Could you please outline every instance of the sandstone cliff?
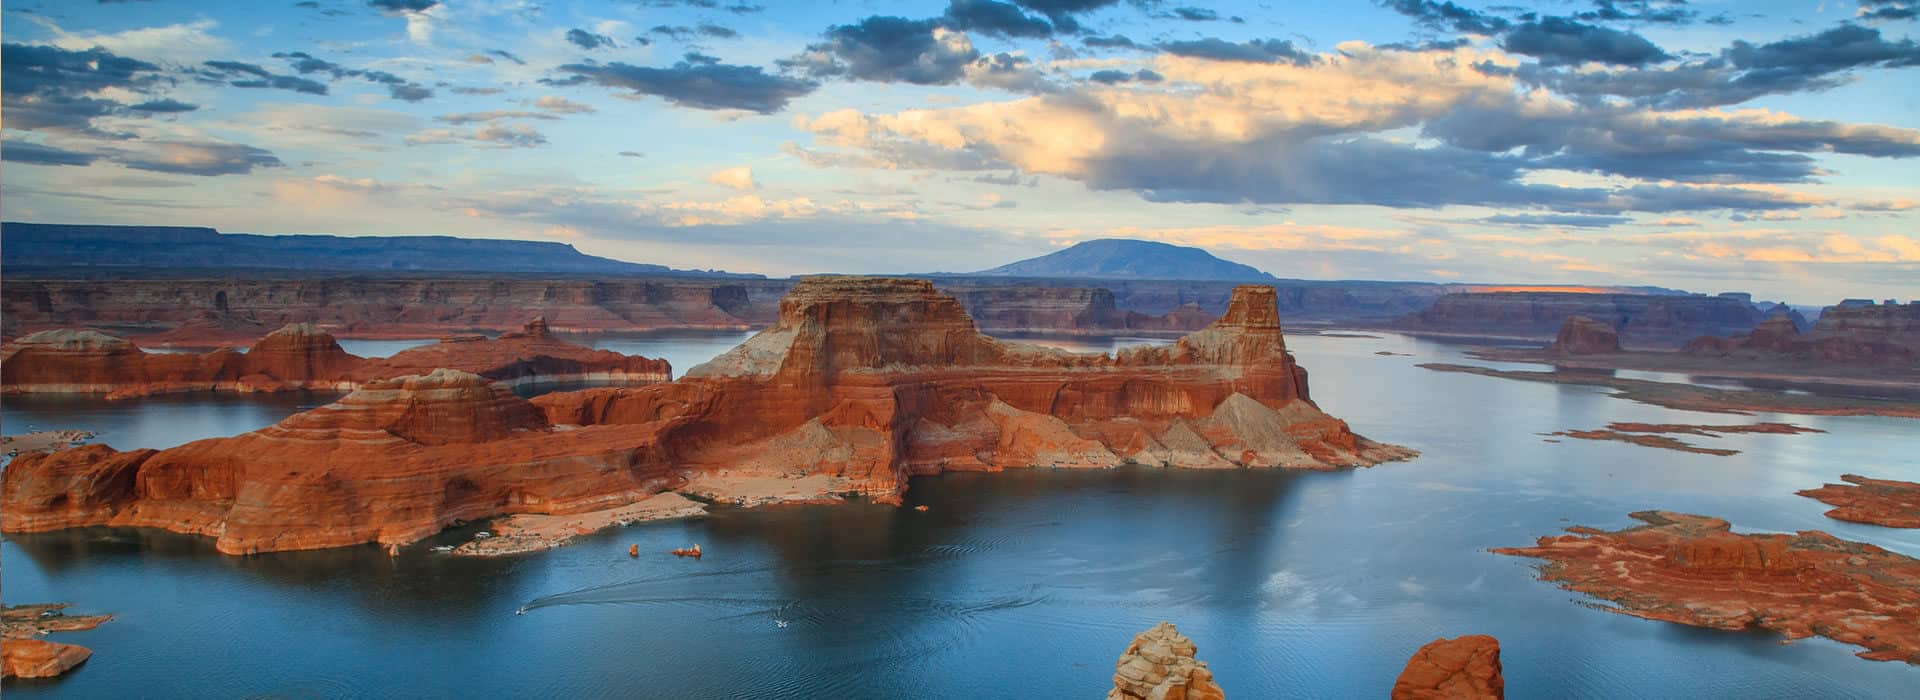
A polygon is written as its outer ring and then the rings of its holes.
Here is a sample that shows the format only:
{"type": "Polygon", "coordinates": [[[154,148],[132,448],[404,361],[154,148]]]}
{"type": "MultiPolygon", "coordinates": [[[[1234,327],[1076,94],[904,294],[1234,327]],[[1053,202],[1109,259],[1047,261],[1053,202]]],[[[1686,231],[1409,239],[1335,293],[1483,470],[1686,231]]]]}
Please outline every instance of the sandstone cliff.
{"type": "Polygon", "coordinates": [[[1886,304],[1830,307],[1810,333],[1801,334],[1791,317],[1777,314],[1758,324],[1748,333],[1730,336],[1702,336],[1688,343],[1682,351],[1695,356],[1769,360],[1795,360],[1815,363],[1894,366],[1920,363],[1920,302],[1904,305],[1886,304]]]}
{"type": "Polygon", "coordinates": [[[292,324],[263,337],[244,353],[223,349],[203,354],[147,353],[131,342],[93,331],[49,330],[23,337],[0,352],[0,393],[105,393],[111,398],[194,391],[275,391],[301,389],[349,390],[369,380],[429,372],[438,368],[459,369],[513,384],[562,381],[593,381],[643,383],[668,380],[671,372],[665,361],[576,346],[553,337],[543,319],[537,319],[519,330],[492,340],[481,337],[450,338],[436,344],[409,349],[386,359],[362,358],[346,353],[332,336],[308,324],[292,324]]]}
{"type": "Polygon", "coordinates": [[[780,322],[677,382],[550,394],[526,402],[477,375],[451,371],[368,382],[338,403],[293,416],[262,431],[156,451],[119,452],[97,445],[19,458],[0,475],[0,530],[27,531],[101,524],[148,526],[217,537],[219,550],[230,553],[416,541],[452,522],[512,513],[562,514],[619,507],[693,480],[726,484],[727,479],[804,480],[814,498],[853,494],[896,503],[913,474],[1039,466],[1108,467],[1129,463],[1198,468],[1281,467],[1332,470],[1412,457],[1412,451],[1363,439],[1311,403],[1304,371],[1287,352],[1271,288],[1241,287],[1220,321],[1171,345],[1085,356],[981,336],[956,300],[923,281],[816,277],[802,282],[782,301],[780,322]]]}

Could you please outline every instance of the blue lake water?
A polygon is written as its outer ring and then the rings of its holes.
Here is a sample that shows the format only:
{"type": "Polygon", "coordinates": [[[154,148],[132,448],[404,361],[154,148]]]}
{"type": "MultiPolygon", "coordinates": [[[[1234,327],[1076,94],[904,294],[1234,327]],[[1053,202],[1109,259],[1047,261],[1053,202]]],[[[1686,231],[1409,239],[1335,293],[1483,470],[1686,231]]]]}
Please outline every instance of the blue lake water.
{"type": "MultiPolygon", "coordinates": [[[[1782,645],[1777,636],[1705,630],[1626,617],[1579,605],[1583,597],[1535,580],[1534,561],[1490,554],[1486,548],[1524,544],[1573,524],[1623,528],[1627,512],[1659,507],[1728,518],[1743,532],[1816,529],[1920,556],[1920,533],[1830,521],[1822,504],[1792,494],[1849,472],[1920,481],[1920,422],[1892,418],[1704,415],[1621,401],[1600,390],[1421,370],[1415,362],[1463,361],[1457,347],[1391,335],[1377,338],[1290,337],[1321,406],[1370,437],[1422,449],[1421,459],[1344,473],[1031,470],[918,478],[906,498],[930,511],[859,505],[725,511],[704,519],[644,524],[605,532],[552,552],[495,560],[455,559],[414,546],[393,559],[375,547],[237,557],[218,556],[204,539],[147,531],[97,529],[4,538],[0,584],[8,603],[73,601],[76,612],[114,612],[116,619],[94,630],[51,637],[93,647],[94,658],[64,679],[5,686],[22,697],[1100,697],[1109,687],[1114,661],[1134,634],[1163,619],[1177,623],[1234,698],[1383,698],[1411,652],[1434,637],[1481,633],[1499,637],[1510,695],[1517,698],[1915,698],[1920,668],[1854,658],[1852,648],[1816,638],[1782,645]],[[1777,420],[1826,429],[1827,434],[1686,438],[1743,451],[1728,458],[1603,442],[1544,442],[1539,433],[1625,421],[1712,423],[1777,420]],[[692,542],[709,554],[696,562],[664,554],[692,542]]],[[[201,396],[110,403],[88,399],[5,401],[4,426],[89,427],[115,447],[160,446],[256,428],[327,397],[201,396]]],[[[711,334],[651,334],[612,349],[672,358],[678,372],[733,344],[711,334]]]]}

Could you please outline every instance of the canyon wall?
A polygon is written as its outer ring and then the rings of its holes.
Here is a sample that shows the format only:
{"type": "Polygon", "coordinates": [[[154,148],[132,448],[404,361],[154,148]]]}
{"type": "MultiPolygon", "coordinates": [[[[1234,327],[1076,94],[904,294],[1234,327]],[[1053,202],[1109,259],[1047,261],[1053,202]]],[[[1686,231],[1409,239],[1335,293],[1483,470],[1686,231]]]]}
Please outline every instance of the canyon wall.
{"type": "Polygon", "coordinates": [[[1762,319],[1759,310],[1736,298],[1683,295],[1576,293],[1524,291],[1516,292],[1453,293],[1441,297],[1429,308],[1401,319],[1394,326],[1408,330],[1456,334],[1551,339],[1570,316],[1581,316],[1616,329],[1622,343],[1630,347],[1673,348],[1701,335],[1723,335],[1747,331],[1762,319]]]}
{"type": "Polygon", "coordinates": [[[85,447],[18,457],[0,476],[0,531],[33,531],[92,525],[145,526],[216,537],[219,551],[233,553],[416,541],[454,522],[508,514],[566,514],[615,508],[696,482],[717,499],[728,500],[728,484],[805,483],[816,500],[854,495],[897,504],[911,475],[1043,466],[1101,468],[1130,463],[1169,467],[1341,469],[1411,458],[1414,451],[1365,439],[1312,403],[1305,371],[1287,351],[1271,287],[1236,288],[1221,320],[1168,346],[1130,348],[1114,355],[1077,354],[982,336],[956,299],[919,280],[826,277],[804,279],[781,301],[779,320],[740,346],[670,383],[555,393],[525,401],[479,375],[442,369],[426,375],[369,381],[343,399],[242,436],[204,440],[161,451],[85,447]]]}
{"type": "Polygon", "coordinates": [[[1692,340],[1682,349],[1689,355],[1750,359],[1783,359],[1818,363],[1895,366],[1920,364],[1920,302],[1901,304],[1844,305],[1827,308],[1809,333],[1800,333],[1791,316],[1777,314],[1758,324],[1750,332],[1728,336],[1706,335],[1692,340]]]}

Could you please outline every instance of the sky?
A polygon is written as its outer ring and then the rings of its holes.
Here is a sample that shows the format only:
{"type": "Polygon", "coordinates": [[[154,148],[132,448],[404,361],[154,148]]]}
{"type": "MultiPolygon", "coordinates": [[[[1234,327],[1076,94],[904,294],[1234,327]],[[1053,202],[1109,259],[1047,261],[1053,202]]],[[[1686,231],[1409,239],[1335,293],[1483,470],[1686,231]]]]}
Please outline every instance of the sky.
{"type": "Polygon", "coordinates": [[[1300,3],[1185,0],[952,0],[814,3],[743,0],[334,0],[241,2],[20,0],[0,16],[0,214],[12,221],[212,226],[226,232],[445,235],[561,241],[593,255],[686,268],[785,275],[816,272],[899,273],[979,270],[1095,238],[1125,237],[1199,246],[1282,277],[1555,284],[1646,284],[1817,304],[1849,297],[1920,297],[1920,0],[1573,0],[1515,4],[1411,0],[1300,3]]]}

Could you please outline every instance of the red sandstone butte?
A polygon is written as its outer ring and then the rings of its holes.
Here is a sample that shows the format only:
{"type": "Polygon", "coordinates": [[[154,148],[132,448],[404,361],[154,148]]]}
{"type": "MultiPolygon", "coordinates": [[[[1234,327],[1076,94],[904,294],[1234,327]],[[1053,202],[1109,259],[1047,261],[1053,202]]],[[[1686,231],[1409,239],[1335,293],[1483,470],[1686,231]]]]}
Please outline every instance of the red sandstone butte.
{"type": "Polygon", "coordinates": [[[1584,316],[1568,316],[1563,323],[1554,341],[1546,350],[1550,355],[1589,355],[1618,353],[1622,351],[1617,331],[1614,327],[1584,316]]]}
{"type": "Polygon", "coordinates": [[[1499,700],[1505,697],[1499,643],[1494,637],[1483,635],[1471,635],[1450,639],[1438,639],[1423,646],[1411,657],[1395,684],[1389,697],[1393,700],[1499,700]]]}
{"type": "Polygon", "coordinates": [[[1848,484],[1826,484],[1819,488],[1799,491],[1798,495],[1810,497],[1836,507],[1826,512],[1827,516],[1839,520],[1900,528],[1920,528],[1920,483],[1869,478],[1848,473],[1840,478],[1848,484]]]}
{"type": "Polygon", "coordinates": [[[41,678],[55,677],[63,674],[87,660],[92,652],[86,647],[37,639],[20,639],[8,638],[0,641],[0,677],[41,678]]]}
{"type": "Polygon", "coordinates": [[[20,339],[0,353],[0,393],[105,393],[111,399],[190,391],[275,391],[305,389],[349,390],[371,380],[426,373],[439,368],[457,369],[513,384],[540,382],[585,381],[636,383],[667,381],[671,372],[666,362],[571,344],[552,336],[543,319],[535,319],[519,332],[504,334],[497,339],[454,338],[400,352],[389,358],[362,358],[346,353],[331,335],[307,324],[290,324],[259,340],[244,353],[222,348],[205,354],[148,353],[126,340],[93,331],[56,330],[39,332],[20,339]]]}
{"type": "Polygon", "coordinates": [[[1493,549],[1495,553],[1541,558],[1541,578],[1616,604],[1605,609],[1637,617],[1726,630],[1770,629],[1794,640],[1816,635],[1867,648],[1859,657],[1920,664],[1920,561],[1868,544],[1846,541],[1816,530],[1792,534],[1734,534],[1725,520],[1663,511],[1643,511],[1630,516],[1648,524],[1611,533],[1581,526],[1568,529],[1574,534],[1540,538],[1536,546],[1493,549]]]}
{"type": "Polygon", "coordinates": [[[804,485],[803,499],[860,495],[897,505],[911,475],[1038,466],[1110,467],[1125,463],[1194,468],[1284,467],[1329,470],[1410,458],[1414,451],[1361,438],[1309,400],[1305,371],[1286,350],[1271,287],[1238,287],[1223,319],[1168,346],[1087,355],[1000,341],[981,335],[954,299],[916,280],[823,277],[803,279],[782,302],[779,322],[677,382],[550,394],[528,401],[477,375],[454,371],[368,382],[339,402],[302,413],[260,431],[157,451],[119,452],[95,445],[16,459],[0,476],[0,531],[34,531],[93,525],[145,526],[216,537],[219,551],[230,553],[413,542],[452,523],[506,514],[567,514],[613,509],[696,480],[723,498],[728,487],[765,493],[767,483],[804,485]]]}

